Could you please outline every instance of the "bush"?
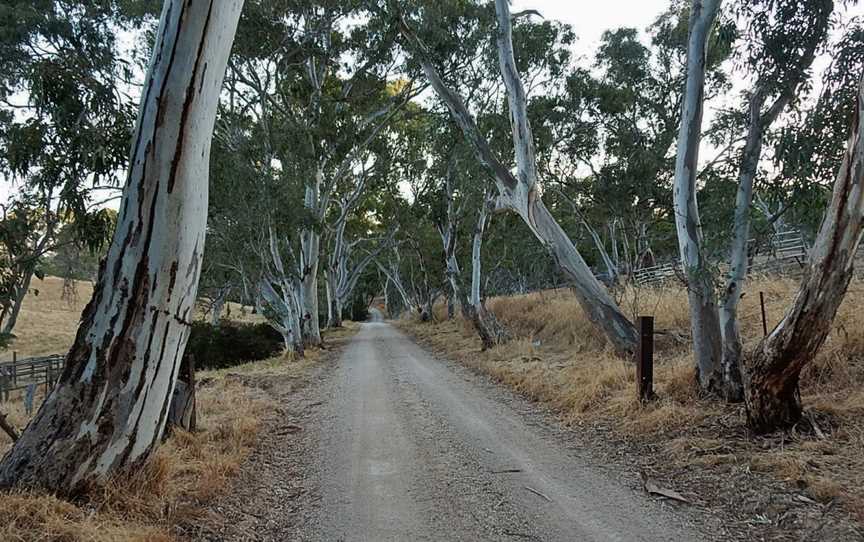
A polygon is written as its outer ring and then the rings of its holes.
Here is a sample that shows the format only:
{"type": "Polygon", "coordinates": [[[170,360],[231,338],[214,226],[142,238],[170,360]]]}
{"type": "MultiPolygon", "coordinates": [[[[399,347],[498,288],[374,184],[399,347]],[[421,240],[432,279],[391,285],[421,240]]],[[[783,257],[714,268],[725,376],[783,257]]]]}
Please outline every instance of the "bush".
{"type": "Polygon", "coordinates": [[[194,355],[196,369],[217,369],[229,367],[252,361],[265,359],[281,354],[284,345],[281,335],[266,324],[253,324],[224,321],[217,327],[206,322],[193,322],[190,336],[186,348],[184,358],[190,355],[194,355]]]}

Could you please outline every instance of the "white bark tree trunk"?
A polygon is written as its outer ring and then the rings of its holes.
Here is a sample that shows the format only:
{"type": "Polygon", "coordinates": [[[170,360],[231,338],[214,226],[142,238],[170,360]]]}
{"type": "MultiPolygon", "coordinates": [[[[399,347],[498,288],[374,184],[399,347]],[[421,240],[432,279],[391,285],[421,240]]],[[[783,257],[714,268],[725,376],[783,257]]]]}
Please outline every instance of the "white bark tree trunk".
{"type": "Polygon", "coordinates": [[[286,350],[302,357],[305,352],[305,341],[303,333],[304,317],[303,288],[301,277],[287,273],[285,269],[291,269],[283,260],[277,236],[273,228],[268,227],[268,246],[261,258],[265,265],[265,275],[260,282],[260,289],[261,297],[269,310],[264,313],[268,323],[282,335],[286,350]]]}
{"type": "Polygon", "coordinates": [[[328,313],[328,328],[342,327],[343,308],[349,300],[360,277],[367,267],[387,243],[382,242],[376,250],[360,260],[354,267],[349,266],[352,250],[356,243],[347,243],[345,237],[345,232],[349,216],[356,207],[366,188],[366,173],[364,169],[351,193],[340,202],[340,212],[332,228],[332,235],[326,268],[328,313]]]}
{"type": "Polygon", "coordinates": [[[472,239],[472,276],[470,300],[471,305],[475,307],[480,306],[482,299],[481,300],[482,246],[484,236],[489,220],[489,207],[492,202],[489,199],[487,194],[484,194],[484,200],[479,212],[472,239]]]}
{"type": "Polygon", "coordinates": [[[808,46],[802,51],[798,61],[791,65],[785,86],[767,109],[762,112],[767,100],[766,81],[758,80],[749,99],[749,113],[748,128],[740,166],[733,230],[733,238],[730,251],[730,269],[722,295],[719,315],[722,335],[722,367],[724,383],[724,392],[728,400],[741,401],[745,397],[740,369],[742,353],[742,343],[737,315],[739,301],[743,295],[749,264],[748,244],[750,233],[750,214],[753,201],[753,187],[760,160],[765,133],[790,103],[815,58],[815,54],[822,37],[817,33],[812,38],[808,46]]]}
{"type": "Polygon", "coordinates": [[[230,291],[230,287],[226,288],[221,288],[217,294],[216,298],[213,301],[211,307],[211,325],[216,326],[220,325],[222,313],[230,291]]]}
{"type": "Polygon", "coordinates": [[[773,104],[766,113],[761,112],[765,102],[765,95],[758,85],[756,90],[750,97],[749,125],[739,171],[739,181],[737,190],[732,242],[730,250],[730,269],[722,296],[719,315],[722,339],[722,352],[721,363],[723,378],[723,392],[728,400],[737,401],[743,400],[743,387],[740,368],[743,347],[738,323],[737,312],[740,299],[743,295],[749,263],[748,252],[748,244],[750,232],[750,210],[753,199],[753,186],[761,156],[764,133],[776,119],[791,99],[791,92],[782,95],[773,104]]]}
{"type": "Polygon", "coordinates": [[[485,193],[484,198],[479,212],[472,239],[472,277],[470,297],[462,295],[458,298],[463,305],[463,317],[472,321],[485,349],[491,348],[496,345],[505,343],[511,339],[511,335],[500,323],[492,312],[487,309],[481,295],[481,274],[482,264],[481,255],[483,236],[489,220],[488,209],[492,202],[485,193]]]}
{"type": "Polygon", "coordinates": [[[853,272],[854,258],[861,240],[864,209],[864,101],[864,78],[859,85],[853,126],[846,153],[836,178],[831,202],[813,247],[803,280],[793,303],[779,324],[761,342],[744,367],[745,398],[750,426],[757,432],[762,433],[792,426],[800,420],[802,410],[798,385],[801,370],[811,362],[829,334],[837,311],[844,297],[853,272]]]}
{"type": "Polygon", "coordinates": [[[501,74],[506,87],[511,118],[512,133],[518,173],[515,177],[495,156],[460,97],[445,84],[430,61],[425,47],[404,22],[400,22],[402,32],[413,48],[428,80],[447,107],[478,155],[479,160],[493,172],[499,192],[498,208],[509,209],[519,214],[537,238],[548,250],[560,268],[571,280],[581,306],[590,320],[602,330],[619,355],[629,357],[635,352],[637,337],[635,326],[629,321],[608,293],[597,280],[570,239],[542,202],[537,185],[537,174],[533,138],[527,114],[527,98],[518,73],[513,53],[511,20],[508,0],[495,0],[498,23],[498,49],[501,74]]]}
{"type": "Polygon", "coordinates": [[[144,91],[130,157],[130,166],[114,238],[90,303],[82,314],[82,321],[57,387],[50,394],[31,423],[0,464],[0,485],[39,488],[70,495],[123,469],[132,469],[147,460],[160,440],[191,322],[204,248],[210,144],[222,80],[243,0],[166,0],[144,91]]]}
{"type": "Polygon", "coordinates": [[[691,7],[687,60],[687,76],[679,129],[674,188],[674,207],[680,254],[687,278],[694,354],[699,383],[703,390],[721,394],[723,379],[721,364],[721,334],[717,308],[713,273],[702,251],[702,232],[696,197],[696,184],[699,148],[701,139],[706,63],[706,43],[722,0],[693,0],[691,7]]]}
{"type": "Polygon", "coordinates": [[[394,249],[395,256],[395,260],[389,260],[386,266],[376,259],[376,264],[381,272],[387,277],[399,294],[403,305],[410,312],[415,310],[418,314],[422,311],[422,307],[416,295],[410,295],[402,279],[399,267],[400,261],[398,249],[394,249]]]}
{"type": "MultiPolygon", "coordinates": [[[[306,346],[319,346],[321,342],[320,328],[318,312],[318,273],[320,257],[320,233],[312,227],[301,231],[301,244],[300,273],[302,290],[301,295],[303,302],[303,339],[306,346]]],[[[321,184],[324,175],[319,169],[316,173],[314,181],[306,186],[305,199],[305,205],[311,213],[319,214],[321,184]]]]}

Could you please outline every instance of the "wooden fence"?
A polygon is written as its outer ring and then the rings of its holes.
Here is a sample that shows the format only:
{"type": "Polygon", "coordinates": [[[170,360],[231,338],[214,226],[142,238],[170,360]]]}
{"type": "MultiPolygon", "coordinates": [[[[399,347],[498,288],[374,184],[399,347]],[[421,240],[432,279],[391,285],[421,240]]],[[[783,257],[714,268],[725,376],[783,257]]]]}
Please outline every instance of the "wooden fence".
{"type": "Polygon", "coordinates": [[[59,355],[21,359],[17,359],[17,353],[13,352],[13,359],[9,362],[0,362],[0,401],[5,401],[9,399],[10,392],[42,384],[46,386],[46,392],[54,386],[64,367],[65,356],[59,355]]]}
{"type": "MultiPolygon", "coordinates": [[[[809,248],[800,230],[791,230],[772,235],[763,247],[755,247],[756,240],[752,240],[748,243],[750,250],[754,253],[748,269],[748,273],[784,274],[794,274],[801,271],[807,263],[809,248]]],[[[633,278],[636,284],[642,286],[658,286],[676,279],[683,279],[685,275],[680,261],[674,261],[663,264],[645,268],[634,271],[633,278]]]]}

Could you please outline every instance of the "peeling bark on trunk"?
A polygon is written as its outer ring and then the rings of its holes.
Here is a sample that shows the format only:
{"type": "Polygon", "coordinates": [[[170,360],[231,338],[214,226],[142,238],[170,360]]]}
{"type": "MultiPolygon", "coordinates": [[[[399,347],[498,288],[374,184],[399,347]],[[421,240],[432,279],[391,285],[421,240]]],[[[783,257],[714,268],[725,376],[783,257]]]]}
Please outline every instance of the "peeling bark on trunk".
{"type": "Polygon", "coordinates": [[[71,495],[124,469],[136,468],[146,461],[160,441],[192,317],[204,247],[210,143],[221,84],[243,0],[167,0],[163,9],[155,50],[144,89],[117,228],[92,298],[82,315],[82,321],[61,378],[19,440],[0,463],[0,485],[43,489],[71,495]]]}
{"type": "Polygon", "coordinates": [[[764,135],[792,100],[799,86],[805,79],[807,71],[813,63],[820,40],[819,34],[814,34],[809,44],[802,52],[797,62],[792,65],[785,86],[767,109],[763,112],[767,98],[766,89],[768,83],[760,78],[749,98],[749,115],[748,128],[740,166],[732,240],[729,263],[730,269],[722,295],[719,315],[722,335],[722,352],[723,390],[727,400],[738,402],[745,399],[741,371],[742,343],[738,320],[738,306],[743,293],[750,262],[748,251],[750,232],[750,214],[753,201],[753,188],[762,152],[764,135]]]}
{"type": "Polygon", "coordinates": [[[259,287],[260,298],[269,310],[264,313],[270,326],[279,332],[282,336],[286,351],[291,352],[303,358],[305,351],[305,341],[303,335],[303,311],[302,284],[298,276],[292,276],[287,273],[275,231],[270,227],[268,249],[261,258],[265,265],[265,276],[260,280],[259,287]]]}
{"type": "Polygon", "coordinates": [[[711,393],[722,393],[723,379],[721,364],[721,332],[717,308],[713,274],[702,251],[702,233],[696,198],[696,184],[699,146],[701,138],[706,64],[706,47],[707,39],[721,4],[721,0],[693,0],[691,9],[687,61],[687,76],[679,129],[674,188],[674,206],[680,254],[687,280],[695,362],[700,388],[711,393]]]}
{"type": "Polygon", "coordinates": [[[481,268],[481,253],[483,237],[488,221],[488,207],[490,203],[484,195],[484,202],[481,208],[475,228],[472,243],[472,279],[470,299],[464,299],[464,304],[469,308],[466,317],[471,319],[483,345],[484,350],[508,342],[512,337],[505,327],[498,321],[494,314],[485,307],[480,290],[481,268]]]}
{"type": "MultiPolygon", "coordinates": [[[[319,346],[321,342],[320,327],[318,311],[318,273],[320,254],[320,234],[311,228],[301,231],[301,256],[300,260],[301,294],[303,314],[303,339],[306,346],[319,346]]],[[[305,205],[311,211],[317,214],[318,210],[322,177],[320,169],[313,183],[306,186],[305,205]]]]}
{"type": "Polygon", "coordinates": [[[593,274],[572,242],[541,201],[538,189],[533,137],[527,113],[527,98],[519,76],[513,52],[511,19],[508,0],[495,0],[498,23],[498,49],[501,74],[506,87],[511,119],[512,135],[518,173],[514,177],[495,155],[459,96],[445,84],[429,59],[426,47],[413,33],[404,21],[400,22],[402,34],[410,43],[429,81],[474,149],[481,163],[493,173],[499,193],[498,207],[516,212],[526,223],[538,239],[547,249],[561,269],[571,279],[580,305],[594,325],[601,329],[618,354],[624,357],[632,357],[637,345],[637,331],[593,274]]]}
{"type": "Polygon", "coordinates": [[[801,286],[791,307],[781,321],[759,345],[750,359],[746,360],[744,375],[745,395],[749,424],[754,431],[761,433],[790,427],[799,421],[802,411],[798,386],[800,371],[811,362],[829,334],[837,311],[843,299],[853,272],[854,257],[861,239],[864,204],[864,130],[861,113],[864,106],[864,79],[858,90],[855,116],[846,154],[835,181],[831,203],[814,244],[801,286]]]}

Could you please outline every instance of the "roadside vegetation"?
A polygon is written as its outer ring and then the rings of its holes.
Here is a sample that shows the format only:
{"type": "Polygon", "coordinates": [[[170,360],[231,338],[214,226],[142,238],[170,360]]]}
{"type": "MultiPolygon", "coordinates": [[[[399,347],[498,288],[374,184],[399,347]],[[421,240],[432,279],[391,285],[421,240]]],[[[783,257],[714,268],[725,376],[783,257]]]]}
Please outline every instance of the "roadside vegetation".
{"type": "MultiPolygon", "coordinates": [[[[236,310],[253,307],[257,324],[220,343],[246,341],[260,358],[282,349],[290,360],[316,359],[327,333],[345,333],[347,319],[362,319],[372,297],[383,296],[385,309],[427,322],[449,319],[450,335],[467,347],[469,324],[483,353],[474,360],[521,391],[552,403],[576,423],[609,418],[624,435],[672,436],[661,443],[672,457],[686,457],[691,433],[708,440],[716,472],[762,445],[780,442],[783,458],[765,452],[745,465],[798,476],[816,500],[835,493],[856,510],[855,476],[829,475],[794,455],[810,446],[850,469],[861,439],[852,418],[862,398],[857,392],[860,288],[853,278],[864,223],[864,28],[855,0],[673,0],[639,28],[609,28],[591,51],[578,52],[575,28],[532,9],[513,12],[510,0],[296,0],[164,0],[160,2],[43,0],[0,6],[0,175],[15,187],[0,209],[0,344],[26,354],[65,352],[65,370],[0,463],[0,488],[77,498],[131,470],[161,481],[161,441],[196,317],[208,318],[211,331],[236,310]],[[634,318],[645,311],[660,317],[658,400],[642,408],[627,393],[638,336],[634,318]],[[49,269],[61,274],[67,309],[48,306],[38,290],[49,269]],[[751,315],[757,287],[770,294],[770,332],[761,337],[751,315]],[[644,288],[673,277],[683,280],[687,291],[644,288]],[[792,267],[802,275],[797,284],[780,279],[792,267]],[[700,434],[706,424],[736,431],[700,434]],[[75,290],[80,278],[93,279],[93,286],[75,290]],[[803,409],[802,396],[819,414],[803,409]]],[[[212,442],[232,441],[228,456],[241,456],[245,440],[213,419],[212,442]]],[[[209,338],[189,348],[216,365],[209,338]]],[[[176,454],[206,446],[207,431],[176,454]]]]}
{"type": "MultiPolygon", "coordinates": [[[[767,474],[821,505],[840,508],[859,521],[864,521],[864,341],[858,331],[862,326],[864,282],[856,278],[850,286],[850,296],[840,310],[826,345],[802,376],[802,399],[807,415],[788,432],[759,438],[747,429],[745,406],[719,402],[698,394],[692,362],[686,293],[676,280],[657,288],[627,288],[617,292],[624,306],[635,315],[655,316],[655,400],[643,404],[637,399],[635,365],[616,356],[604,339],[596,334],[570,291],[563,289],[487,299],[487,305],[514,336],[512,342],[481,351],[471,323],[458,318],[447,320],[445,303],[436,305],[434,324],[409,316],[399,323],[424,344],[504,384],[523,395],[551,406],[566,422],[586,432],[585,438],[624,439],[646,452],[646,467],[663,474],[678,490],[700,502],[717,505],[723,498],[722,491],[747,491],[747,471],[767,474]],[[613,436],[589,432],[592,427],[611,428],[613,436]]],[[[757,344],[763,335],[758,292],[764,292],[769,329],[782,315],[799,282],[792,278],[754,278],[747,288],[755,294],[741,300],[742,333],[747,347],[757,344]]],[[[743,498],[738,505],[748,506],[743,498]]]]}
{"type": "MultiPolygon", "coordinates": [[[[244,461],[254,449],[271,414],[278,405],[260,383],[275,378],[296,378],[332,354],[316,349],[299,362],[280,355],[265,360],[197,372],[198,387],[196,396],[197,430],[192,433],[175,428],[150,462],[131,473],[120,473],[103,486],[90,489],[70,500],[36,492],[16,491],[0,494],[0,540],[12,542],[39,540],[56,540],[89,542],[140,541],[154,542],[176,540],[181,529],[199,520],[206,504],[227,491],[244,461]]],[[[73,340],[82,306],[62,298],[62,278],[47,277],[42,281],[33,281],[40,294],[26,298],[20,316],[21,334],[13,343],[20,358],[66,352],[73,340]],[[35,335],[40,329],[45,335],[35,335]]],[[[30,421],[24,407],[23,392],[13,392],[9,402],[0,403],[0,409],[12,426],[20,430],[30,421]]],[[[335,348],[356,330],[356,325],[347,320],[342,330],[327,335],[328,347],[335,348]]],[[[255,317],[237,305],[230,310],[235,317],[253,321],[255,317]]],[[[76,284],[81,299],[88,299],[92,286],[88,281],[76,284]]],[[[0,456],[10,449],[13,441],[4,433],[0,433],[0,456]]],[[[38,406],[44,398],[44,386],[38,386],[33,402],[38,406]]]]}

